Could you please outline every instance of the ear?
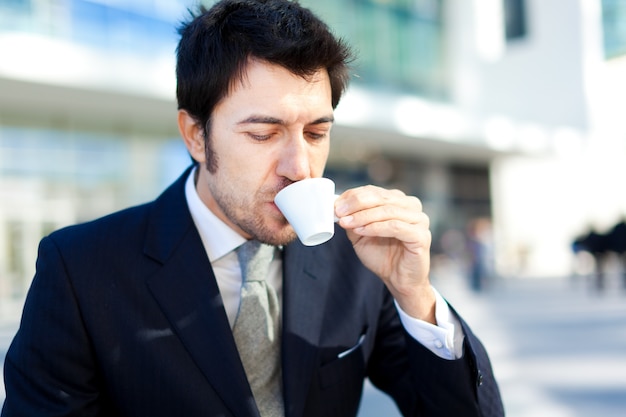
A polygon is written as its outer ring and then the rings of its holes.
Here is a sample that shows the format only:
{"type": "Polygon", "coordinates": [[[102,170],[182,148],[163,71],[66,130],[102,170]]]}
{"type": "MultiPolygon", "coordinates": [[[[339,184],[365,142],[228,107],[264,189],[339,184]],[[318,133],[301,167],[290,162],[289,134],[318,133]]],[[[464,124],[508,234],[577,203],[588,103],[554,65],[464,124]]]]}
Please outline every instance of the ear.
{"type": "Polygon", "coordinates": [[[178,123],[179,131],[188,150],[192,158],[200,164],[204,163],[206,158],[205,152],[204,133],[204,129],[199,124],[196,119],[191,116],[186,110],[178,110],[178,123]]]}

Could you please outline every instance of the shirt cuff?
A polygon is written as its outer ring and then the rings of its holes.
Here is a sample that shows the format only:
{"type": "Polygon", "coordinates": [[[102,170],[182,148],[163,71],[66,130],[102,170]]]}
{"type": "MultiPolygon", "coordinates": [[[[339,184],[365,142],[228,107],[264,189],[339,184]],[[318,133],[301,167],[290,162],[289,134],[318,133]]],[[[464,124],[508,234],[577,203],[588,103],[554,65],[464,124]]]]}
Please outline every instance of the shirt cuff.
{"type": "Polygon", "coordinates": [[[435,288],[432,288],[436,297],[435,316],[438,325],[434,325],[425,321],[413,318],[403,311],[394,299],[402,324],[407,332],[417,341],[441,358],[450,360],[457,359],[462,357],[464,335],[459,320],[451,311],[447,303],[435,288]]]}

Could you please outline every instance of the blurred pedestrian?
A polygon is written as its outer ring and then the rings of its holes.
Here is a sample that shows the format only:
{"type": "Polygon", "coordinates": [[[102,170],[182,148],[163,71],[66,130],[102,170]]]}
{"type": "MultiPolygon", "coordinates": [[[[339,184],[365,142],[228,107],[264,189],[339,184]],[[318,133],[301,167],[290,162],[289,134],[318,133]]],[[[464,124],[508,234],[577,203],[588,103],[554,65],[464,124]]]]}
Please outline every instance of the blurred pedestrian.
{"type": "Polygon", "coordinates": [[[575,253],[582,251],[584,251],[592,255],[594,262],[594,272],[593,276],[594,288],[598,291],[603,291],[605,287],[605,282],[604,263],[607,253],[610,249],[609,243],[607,236],[591,228],[588,233],[578,238],[573,242],[572,246],[575,253]]]}
{"type": "Polygon", "coordinates": [[[470,221],[467,230],[467,234],[468,238],[467,249],[469,257],[468,276],[470,287],[473,291],[480,292],[488,285],[491,280],[493,273],[493,269],[492,265],[493,261],[493,251],[491,222],[485,218],[478,218],[470,221]]]}
{"type": "Polygon", "coordinates": [[[222,0],[208,10],[203,8],[181,27],[177,57],[178,126],[194,164],[154,202],[52,233],[41,241],[36,271],[19,328],[5,361],[6,399],[1,416],[186,416],[356,416],[365,378],[390,395],[405,416],[503,416],[503,407],[486,352],[467,325],[429,284],[430,224],[417,198],[371,185],[347,190],[335,202],[339,220],[334,239],[318,247],[305,247],[296,241],[294,232],[272,201],[277,192],[292,182],[322,175],[328,155],[333,112],[346,86],[351,52],[317,17],[297,3],[284,0],[222,0]],[[256,304],[249,304],[248,275],[260,275],[264,296],[256,295],[256,304]],[[253,249],[265,248],[264,257],[245,258],[253,249]],[[260,307],[264,313],[244,314],[260,307]]]}
{"type": "Polygon", "coordinates": [[[611,250],[616,253],[619,258],[621,267],[622,283],[622,287],[626,290],[626,220],[622,220],[614,225],[612,229],[608,232],[608,244],[611,250]]]}

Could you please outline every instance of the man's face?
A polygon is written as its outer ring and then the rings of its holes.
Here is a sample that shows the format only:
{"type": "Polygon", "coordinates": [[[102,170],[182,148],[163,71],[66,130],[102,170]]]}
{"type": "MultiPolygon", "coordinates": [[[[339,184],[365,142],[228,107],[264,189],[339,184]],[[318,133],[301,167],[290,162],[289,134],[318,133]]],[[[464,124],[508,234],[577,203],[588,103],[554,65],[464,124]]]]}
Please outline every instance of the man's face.
{"type": "Polygon", "coordinates": [[[293,182],[322,175],[329,151],[329,136],[333,118],[330,82],[326,71],[322,70],[307,79],[294,75],[282,67],[250,59],[243,81],[234,85],[230,94],[215,106],[211,119],[210,146],[216,158],[217,169],[212,173],[207,170],[203,159],[197,185],[200,197],[211,211],[246,238],[254,237],[264,242],[276,245],[286,244],[295,238],[295,233],[273,202],[278,191],[293,182]]]}

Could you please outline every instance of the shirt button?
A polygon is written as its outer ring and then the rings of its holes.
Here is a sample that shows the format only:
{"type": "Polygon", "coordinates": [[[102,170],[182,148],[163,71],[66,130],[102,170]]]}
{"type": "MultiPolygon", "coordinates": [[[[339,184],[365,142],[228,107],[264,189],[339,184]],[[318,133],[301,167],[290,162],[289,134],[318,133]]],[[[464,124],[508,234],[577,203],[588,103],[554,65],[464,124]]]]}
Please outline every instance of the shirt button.
{"type": "Polygon", "coordinates": [[[435,344],[434,342],[436,348],[439,349],[443,348],[443,342],[442,344],[441,340],[435,340],[435,344]]]}
{"type": "Polygon", "coordinates": [[[483,382],[483,375],[481,371],[478,371],[477,382],[477,386],[482,386],[483,382]]]}

